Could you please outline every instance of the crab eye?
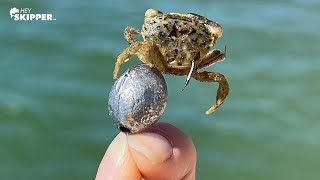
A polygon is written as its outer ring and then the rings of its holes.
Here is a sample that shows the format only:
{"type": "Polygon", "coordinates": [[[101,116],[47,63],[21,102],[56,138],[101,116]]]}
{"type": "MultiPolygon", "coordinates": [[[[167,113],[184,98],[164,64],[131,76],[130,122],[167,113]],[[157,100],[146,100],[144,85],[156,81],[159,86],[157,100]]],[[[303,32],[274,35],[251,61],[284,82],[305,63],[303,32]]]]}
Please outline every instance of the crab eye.
{"type": "Polygon", "coordinates": [[[218,38],[222,36],[223,31],[221,26],[217,23],[212,21],[210,21],[210,23],[206,25],[205,25],[211,34],[212,34],[218,38]]]}
{"type": "Polygon", "coordinates": [[[147,18],[152,18],[158,15],[158,14],[162,14],[163,13],[159,11],[154,9],[148,9],[147,11],[146,9],[145,16],[147,18]]]}
{"type": "Polygon", "coordinates": [[[109,114],[119,130],[127,134],[139,132],[150,126],[159,120],[165,108],[167,100],[167,88],[166,83],[161,73],[156,68],[151,68],[145,64],[140,64],[131,68],[122,75],[114,84],[109,95],[109,100],[108,104],[109,114]]]}

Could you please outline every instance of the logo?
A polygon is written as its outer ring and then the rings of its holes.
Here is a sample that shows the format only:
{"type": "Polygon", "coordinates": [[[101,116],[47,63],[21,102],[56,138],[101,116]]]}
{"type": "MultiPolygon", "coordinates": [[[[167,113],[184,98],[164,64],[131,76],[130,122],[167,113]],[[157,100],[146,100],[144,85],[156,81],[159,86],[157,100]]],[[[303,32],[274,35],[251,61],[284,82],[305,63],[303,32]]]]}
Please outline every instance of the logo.
{"type": "Polygon", "coordinates": [[[9,13],[11,18],[16,21],[49,21],[56,20],[53,16],[52,14],[45,14],[35,13],[37,14],[31,13],[32,9],[33,8],[21,8],[19,9],[15,7],[14,7],[10,9],[9,13]]]}

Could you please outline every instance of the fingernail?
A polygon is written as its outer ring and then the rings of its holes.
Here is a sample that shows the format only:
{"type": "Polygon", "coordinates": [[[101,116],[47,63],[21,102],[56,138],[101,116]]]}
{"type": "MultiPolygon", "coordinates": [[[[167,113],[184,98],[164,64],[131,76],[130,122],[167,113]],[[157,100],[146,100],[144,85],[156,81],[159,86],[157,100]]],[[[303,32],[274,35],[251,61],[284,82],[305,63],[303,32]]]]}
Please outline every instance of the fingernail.
{"type": "Polygon", "coordinates": [[[154,133],[142,133],[140,134],[136,134],[128,136],[128,143],[130,147],[137,151],[141,153],[148,159],[153,163],[159,163],[163,162],[169,158],[171,156],[172,152],[172,147],[170,142],[164,137],[158,134],[154,133]]]}

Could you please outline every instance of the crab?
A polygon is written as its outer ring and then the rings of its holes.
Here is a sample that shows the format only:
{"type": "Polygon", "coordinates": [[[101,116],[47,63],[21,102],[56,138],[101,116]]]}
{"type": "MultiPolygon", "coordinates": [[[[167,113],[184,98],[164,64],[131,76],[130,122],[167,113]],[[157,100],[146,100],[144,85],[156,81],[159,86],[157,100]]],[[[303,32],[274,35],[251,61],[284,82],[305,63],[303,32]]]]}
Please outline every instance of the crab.
{"type": "Polygon", "coordinates": [[[123,51],[117,58],[113,75],[114,79],[117,79],[117,75],[122,64],[128,61],[133,55],[137,55],[141,61],[151,67],[155,67],[161,72],[167,74],[183,76],[187,76],[185,84],[182,90],[186,89],[191,77],[201,82],[218,82],[219,86],[217,90],[216,103],[206,111],[206,114],[210,114],[223,104],[229,92],[229,86],[227,80],[223,74],[216,72],[198,72],[199,69],[205,68],[225,59],[226,55],[226,46],[223,52],[215,49],[211,50],[222,34],[222,29],[219,24],[204,17],[193,13],[186,14],[174,13],[166,13],[153,9],[148,9],[145,13],[144,23],[140,32],[128,26],[123,33],[130,46],[123,51]],[[141,34],[143,41],[139,42],[132,36],[141,34]]]}

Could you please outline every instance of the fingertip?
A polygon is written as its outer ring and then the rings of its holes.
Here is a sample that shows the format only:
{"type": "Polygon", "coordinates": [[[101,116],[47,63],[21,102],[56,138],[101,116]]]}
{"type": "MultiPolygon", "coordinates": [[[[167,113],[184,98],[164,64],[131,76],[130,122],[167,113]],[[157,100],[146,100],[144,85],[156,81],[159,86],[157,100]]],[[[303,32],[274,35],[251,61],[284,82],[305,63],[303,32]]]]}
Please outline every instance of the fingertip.
{"type": "Polygon", "coordinates": [[[137,167],[129,151],[127,140],[127,136],[123,133],[119,133],[112,142],[109,146],[99,166],[95,180],[96,178],[96,180],[127,179],[140,179],[142,178],[138,168],[137,167]]]}
{"type": "Polygon", "coordinates": [[[196,152],[195,147],[191,139],[187,137],[184,133],[172,125],[165,123],[157,123],[144,132],[136,134],[129,135],[128,140],[129,148],[133,158],[142,175],[146,179],[181,179],[185,177],[194,177],[190,179],[194,179],[196,160],[196,152]]]}
{"type": "Polygon", "coordinates": [[[140,153],[144,155],[150,162],[154,164],[161,163],[165,161],[169,158],[170,158],[173,152],[172,151],[173,149],[171,143],[164,137],[156,133],[146,132],[144,133],[139,133],[128,136],[128,143],[131,148],[140,153]]]}

